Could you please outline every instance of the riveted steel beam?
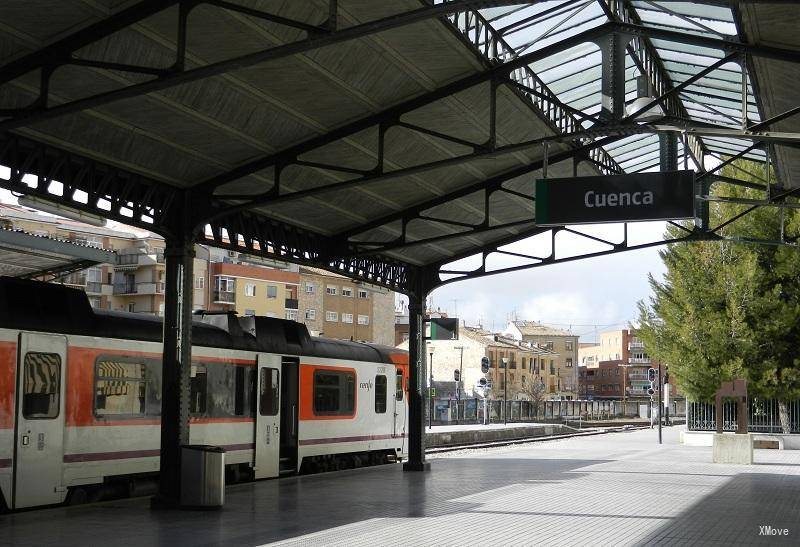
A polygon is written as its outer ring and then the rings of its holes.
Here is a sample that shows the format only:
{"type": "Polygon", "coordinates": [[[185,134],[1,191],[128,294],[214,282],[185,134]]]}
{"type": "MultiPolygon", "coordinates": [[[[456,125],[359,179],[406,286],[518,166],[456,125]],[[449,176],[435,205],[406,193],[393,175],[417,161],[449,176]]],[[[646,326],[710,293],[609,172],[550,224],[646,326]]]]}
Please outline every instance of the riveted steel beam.
{"type": "MultiPolygon", "coordinates": [[[[0,123],[0,132],[27,126],[43,121],[109,104],[121,100],[140,96],[249,67],[254,65],[308,52],[324,47],[360,38],[466,10],[502,5],[516,4],[519,0],[456,0],[434,5],[426,5],[417,9],[322,34],[312,33],[304,39],[191,69],[184,69],[181,60],[181,49],[185,50],[185,22],[188,11],[199,0],[184,0],[180,6],[188,6],[182,12],[182,28],[178,29],[181,36],[176,53],[178,59],[174,70],[151,80],[108,91],[49,107],[39,104],[31,109],[24,109],[15,116],[0,123]]],[[[25,73],[42,64],[58,50],[49,50],[48,54],[33,58],[21,64],[14,73],[25,73]]],[[[86,45],[104,36],[101,23],[97,30],[84,38],[77,37],[71,38],[77,44],[86,45]]],[[[143,17],[133,15],[126,18],[120,17],[115,26],[116,30],[127,27],[143,17]]],[[[147,2],[151,10],[158,7],[159,1],[147,2]]]]}

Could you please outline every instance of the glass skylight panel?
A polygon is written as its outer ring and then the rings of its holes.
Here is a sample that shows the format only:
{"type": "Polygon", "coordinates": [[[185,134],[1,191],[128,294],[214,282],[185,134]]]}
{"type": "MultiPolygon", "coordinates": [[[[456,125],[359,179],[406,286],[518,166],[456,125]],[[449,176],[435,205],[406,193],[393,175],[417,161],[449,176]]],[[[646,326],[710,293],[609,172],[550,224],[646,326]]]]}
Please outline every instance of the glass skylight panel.
{"type": "MultiPolygon", "coordinates": [[[[490,20],[494,28],[502,31],[504,40],[519,54],[535,51],[607,22],[607,17],[598,1],[577,1],[553,0],[532,5],[522,5],[483,9],[481,13],[490,20]]],[[[601,109],[602,57],[595,43],[585,43],[531,64],[531,68],[548,88],[564,103],[591,115],[598,115],[601,109]]],[[[739,129],[741,125],[741,75],[738,65],[730,63],[706,75],[675,95],[683,104],[684,110],[673,123],[702,124],[739,129]]],[[[686,34],[700,35],[718,39],[738,36],[733,12],[728,7],[701,3],[652,0],[633,0],[625,5],[635,12],[632,19],[643,26],[677,31],[686,34]]],[[[672,85],[679,85],[725,56],[725,50],[648,37],[672,85]]],[[[658,164],[659,136],[636,134],[607,145],[604,149],[627,171],[649,170],[658,164]]],[[[698,137],[707,148],[730,154],[742,150],[750,144],[750,140],[722,137],[698,137]]],[[[625,55],[625,104],[630,105],[637,97],[638,66],[631,55],[625,55]]],[[[750,123],[760,120],[753,87],[747,81],[747,115],[750,123]]],[[[592,126],[591,120],[579,120],[581,127],[592,126]]]]}
{"type": "Polygon", "coordinates": [[[689,17],[695,17],[702,21],[712,21],[725,22],[731,24],[735,23],[730,8],[715,5],[689,2],[658,2],[657,0],[652,2],[646,2],[639,0],[633,0],[632,4],[637,10],[638,13],[640,9],[653,9],[652,4],[664,7],[673,11],[689,17]]]}

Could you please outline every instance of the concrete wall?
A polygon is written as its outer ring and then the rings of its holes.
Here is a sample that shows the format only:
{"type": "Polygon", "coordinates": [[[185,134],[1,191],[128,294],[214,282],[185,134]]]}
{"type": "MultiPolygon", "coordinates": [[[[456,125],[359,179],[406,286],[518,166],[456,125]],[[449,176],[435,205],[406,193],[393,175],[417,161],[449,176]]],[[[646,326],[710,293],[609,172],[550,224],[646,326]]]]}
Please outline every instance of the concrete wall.
{"type": "Polygon", "coordinates": [[[395,315],[394,311],[395,293],[387,290],[378,290],[373,292],[372,309],[372,317],[373,327],[372,342],[390,346],[395,346],[395,315]]]}

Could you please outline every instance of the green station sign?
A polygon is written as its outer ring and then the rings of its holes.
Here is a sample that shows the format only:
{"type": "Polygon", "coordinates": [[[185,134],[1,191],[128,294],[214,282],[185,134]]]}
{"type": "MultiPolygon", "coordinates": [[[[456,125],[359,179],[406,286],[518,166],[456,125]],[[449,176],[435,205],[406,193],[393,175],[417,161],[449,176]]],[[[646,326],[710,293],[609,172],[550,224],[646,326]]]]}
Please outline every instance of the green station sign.
{"type": "Polygon", "coordinates": [[[644,173],[623,175],[543,179],[536,180],[535,218],[538,225],[547,226],[558,226],[568,224],[608,223],[615,222],[666,220],[693,218],[695,213],[694,171],[683,171],[644,173]]]}

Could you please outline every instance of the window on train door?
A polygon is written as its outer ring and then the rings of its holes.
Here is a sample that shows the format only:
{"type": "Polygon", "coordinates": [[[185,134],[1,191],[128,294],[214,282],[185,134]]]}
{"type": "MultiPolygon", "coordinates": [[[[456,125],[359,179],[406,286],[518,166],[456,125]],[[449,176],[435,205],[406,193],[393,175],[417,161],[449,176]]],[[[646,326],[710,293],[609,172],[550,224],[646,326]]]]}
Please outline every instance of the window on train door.
{"type": "Polygon", "coordinates": [[[354,372],[318,369],[314,373],[314,413],[318,415],[339,416],[353,416],[355,407],[355,376],[354,372]]]}
{"type": "Polygon", "coordinates": [[[259,387],[259,412],[261,416],[274,416],[278,414],[279,406],[279,370],[268,368],[262,368],[260,372],[259,387]]]}
{"type": "Polygon", "coordinates": [[[206,365],[191,365],[190,392],[190,414],[197,415],[205,415],[207,410],[208,388],[208,377],[206,365]]]}
{"type": "Polygon", "coordinates": [[[58,354],[34,352],[30,352],[25,355],[24,362],[23,403],[23,415],[25,419],[51,419],[58,417],[60,404],[60,379],[61,359],[58,354]]]}
{"type": "Polygon", "coordinates": [[[398,370],[396,374],[396,401],[403,401],[403,375],[402,371],[398,370]]]}
{"type": "Polygon", "coordinates": [[[388,384],[386,375],[376,375],[375,380],[375,412],[379,414],[386,412],[387,404],[387,398],[388,384]]]}

